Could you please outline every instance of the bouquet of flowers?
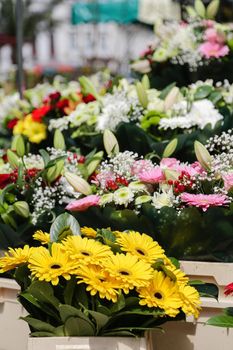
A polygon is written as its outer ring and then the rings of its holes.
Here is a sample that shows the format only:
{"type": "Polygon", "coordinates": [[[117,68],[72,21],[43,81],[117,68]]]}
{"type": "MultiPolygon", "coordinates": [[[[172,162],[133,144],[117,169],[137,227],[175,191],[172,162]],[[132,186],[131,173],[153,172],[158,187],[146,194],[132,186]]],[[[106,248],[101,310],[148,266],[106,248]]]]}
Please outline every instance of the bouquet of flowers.
{"type": "Polygon", "coordinates": [[[30,315],[23,318],[29,324],[32,337],[66,336],[137,336],[142,334],[147,330],[157,326],[169,320],[181,319],[186,315],[198,316],[200,305],[199,295],[185,274],[165,255],[164,251],[157,242],[147,235],[132,231],[124,232],[101,229],[96,230],[88,227],[80,228],[78,222],[70,215],[66,213],[59,216],[50,228],[50,234],[38,230],[34,235],[34,239],[40,242],[39,246],[31,248],[27,245],[22,248],[10,249],[0,260],[0,272],[9,272],[22,288],[18,299],[30,315]]]}
{"type": "MultiPolygon", "coordinates": [[[[42,226],[45,229],[65,207],[70,200],[79,198],[81,194],[68,184],[73,174],[78,178],[80,183],[89,177],[95,169],[103,156],[103,152],[97,153],[93,152],[85,157],[80,154],[78,150],[66,151],[64,139],[61,133],[57,129],[54,139],[54,147],[49,147],[45,150],[41,149],[39,154],[31,154],[26,152],[25,145],[22,136],[16,136],[12,143],[12,150],[8,150],[6,154],[2,151],[0,170],[0,203],[1,201],[0,224],[1,229],[0,236],[0,247],[6,249],[9,245],[14,246],[19,246],[31,240],[31,233],[32,227],[42,226]]],[[[88,186],[85,193],[88,193],[88,186]]]]}
{"type": "MultiPolygon", "coordinates": [[[[223,259],[232,261],[232,246],[233,242],[232,217],[233,212],[232,195],[233,184],[232,137],[231,130],[219,137],[215,137],[209,141],[208,147],[212,153],[215,144],[220,150],[222,144],[223,150],[218,154],[210,155],[207,149],[199,142],[195,142],[195,149],[198,162],[190,163],[183,163],[175,158],[164,158],[156,165],[150,159],[139,158],[137,154],[127,151],[110,156],[109,160],[102,162],[91,177],[92,193],[77,200],[72,201],[66,208],[74,213],[83,225],[91,221],[96,228],[99,223],[116,228],[117,224],[121,229],[135,229],[153,235],[155,227],[157,234],[156,239],[163,245],[168,253],[178,258],[212,260],[219,260],[223,259]],[[203,229],[206,233],[203,237],[203,229]]],[[[167,152],[172,145],[168,145],[167,152]]]]}
{"type": "Polygon", "coordinates": [[[94,93],[97,99],[88,103],[80,103],[69,116],[50,120],[49,129],[52,130],[57,128],[69,135],[73,140],[84,152],[95,147],[103,149],[102,136],[103,130],[108,129],[116,133],[121,150],[130,150],[143,155],[154,152],[161,156],[166,145],[170,139],[177,138],[178,142],[176,149],[176,154],[180,159],[190,160],[193,156],[192,152],[194,140],[204,142],[211,136],[222,131],[227,130],[233,126],[232,111],[232,86],[227,82],[215,86],[211,80],[204,82],[199,82],[181,90],[172,84],[162,91],[149,88],[148,76],[144,76],[141,82],[130,84],[123,79],[108,93],[103,96],[99,96],[94,93]]]}
{"type": "Polygon", "coordinates": [[[232,62],[233,38],[233,28],[231,24],[221,24],[213,20],[217,12],[219,1],[213,0],[206,10],[201,0],[196,0],[194,9],[188,7],[188,18],[186,22],[156,23],[155,28],[156,42],[152,45],[142,54],[140,58],[131,64],[131,68],[136,72],[145,73],[151,72],[152,79],[156,87],[160,87],[172,82],[176,81],[178,85],[185,86],[201,77],[203,79],[212,78],[217,81],[227,78],[232,81],[233,77],[231,66],[232,62]]]}

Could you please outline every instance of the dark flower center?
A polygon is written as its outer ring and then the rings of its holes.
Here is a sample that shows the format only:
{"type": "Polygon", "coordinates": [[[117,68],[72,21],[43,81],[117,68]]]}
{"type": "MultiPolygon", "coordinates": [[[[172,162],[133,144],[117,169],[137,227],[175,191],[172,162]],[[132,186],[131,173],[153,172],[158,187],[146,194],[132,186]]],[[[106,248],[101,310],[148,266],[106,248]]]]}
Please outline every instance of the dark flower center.
{"type": "Polygon", "coordinates": [[[53,269],[57,269],[61,268],[61,265],[57,264],[55,264],[50,267],[53,269]]]}
{"type": "Polygon", "coordinates": [[[154,294],[154,297],[158,299],[162,299],[162,295],[158,292],[154,294]]]}
{"type": "Polygon", "coordinates": [[[85,251],[81,251],[81,254],[85,256],[90,256],[90,253],[89,253],[85,251]]]}
{"type": "Polygon", "coordinates": [[[137,253],[141,254],[141,255],[145,256],[145,253],[140,249],[136,249],[137,253]]]}
{"type": "Polygon", "coordinates": [[[120,274],[125,275],[130,275],[128,272],[123,270],[124,271],[119,271],[120,274]]]}

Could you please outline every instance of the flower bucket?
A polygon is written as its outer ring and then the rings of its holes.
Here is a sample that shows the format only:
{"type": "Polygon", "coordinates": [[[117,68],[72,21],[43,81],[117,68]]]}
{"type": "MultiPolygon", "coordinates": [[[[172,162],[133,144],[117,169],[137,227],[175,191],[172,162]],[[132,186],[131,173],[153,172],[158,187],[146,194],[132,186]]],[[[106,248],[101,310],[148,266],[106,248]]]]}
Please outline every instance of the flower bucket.
{"type": "Polygon", "coordinates": [[[19,318],[26,315],[26,313],[22,306],[17,300],[17,295],[20,289],[17,283],[13,280],[5,278],[0,278],[0,350],[11,350],[17,348],[17,350],[25,350],[27,345],[27,341],[29,330],[28,326],[23,320],[19,320],[19,318]]]}
{"type": "Polygon", "coordinates": [[[143,350],[152,349],[152,347],[148,347],[147,344],[146,338],[117,337],[40,337],[36,338],[29,338],[28,343],[28,350],[91,350],[143,350]]]}

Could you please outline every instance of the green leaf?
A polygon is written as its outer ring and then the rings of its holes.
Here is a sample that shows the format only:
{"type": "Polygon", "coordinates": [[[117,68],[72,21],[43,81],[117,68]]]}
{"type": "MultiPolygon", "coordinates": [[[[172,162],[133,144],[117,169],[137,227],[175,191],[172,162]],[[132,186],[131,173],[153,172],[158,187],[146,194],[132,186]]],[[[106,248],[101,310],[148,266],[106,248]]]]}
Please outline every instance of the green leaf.
{"type": "Polygon", "coordinates": [[[30,336],[33,337],[53,337],[55,334],[51,332],[40,331],[38,332],[34,332],[30,333],[30,336]]]}
{"type": "Polygon", "coordinates": [[[75,290],[77,285],[77,281],[73,275],[72,278],[68,281],[67,282],[66,286],[64,290],[64,300],[66,304],[71,305],[72,303],[73,298],[75,290]]]}
{"type": "Polygon", "coordinates": [[[194,99],[197,100],[203,99],[209,96],[213,89],[211,86],[207,85],[203,85],[203,86],[198,87],[194,95],[194,99]]]}
{"type": "Polygon", "coordinates": [[[5,200],[5,195],[10,191],[15,188],[15,185],[14,184],[10,184],[8,185],[1,191],[0,198],[0,205],[3,205],[5,200]]]}
{"type": "Polygon", "coordinates": [[[104,314],[102,314],[102,313],[90,310],[88,310],[88,312],[94,319],[95,320],[97,329],[97,333],[99,332],[101,328],[102,328],[106,325],[110,318],[104,314]]]}
{"type": "Polygon", "coordinates": [[[54,335],[57,336],[65,336],[64,325],[60,326],[59,326],[54,329],[54,335]]]}
{"type": "Polygon", "coordinates": [[[80,228],[80,226],[78,222],[73,216],[68,213],[63,213],[56,218],[52,225],[50,229],[50,240],[53,242],[57,242],[62,240],[68,236],[69,235],[81,235],[80,228]]]}
{"type": "Polygon", "coordinates": [[[60,159],[61,160],[56,160],[56,161],[55,165],[48,168],[46,172],[46,178],[50,184],[51,183],[54,182],[61,174],[64,167],[64,160],[60,159]]]}
{"type": "Polygon", "coordinates": [[[73,306],[69,305],[61,304],[59,307],[60,317],[61,315],[62,322],[66,322],[70,317],[77,317],[84,320],[92,326],[93,326],[92,322],[90,320],[84,313],[84,312],[78,309],[73,306]]]}
{"type": "Polygon", "coordinates": [[[33,281],[29,287],[27,291],[35,298],[36,298],[38,301],[43,302],[50,304],[56,308],[57,310],[60,303],[59,301],[54,295],[53,287],[48,283],[43,281],[33,281]]]}
{"type": "Polygon", "coordinates": [[[9,148],[7,151],[7,158],[10,165],[13,169],[16,169],[18,167],[19,163],[19,159],[17,155],[12,151],[9,148]]]}
{"type": "Polygon", "coordinates": [[[29,316],[25,316],[27,317],[21,317],[21,319],[23,319],[25,321],[32,327],[37,331],[42,331],[51,332],[51,334],[54,330],[56,328],[50,325],[50,324],[37,319],[29,316]]]}
{"type": "Polygon", "coordinates": [[[208,325],[220,327],[232,328],[233,326],[233,316],[223,315],[218,315],[220,316],[216,316],[212,317],[208,320],[206,324],[208,325]]]}
{"type": "Polygon", "coordinates": [[[46,165],[47,167],[47,163],[48,164],[50,160],[50,156],[49,156],[48,152],[44,151],[46,150],[40,149],[39,152],[41,155],[43,159],[45,167],[46,165]]]}
{"type": "Polygon", "coordinates": [[[117,337],[124,336],[129,337],[127,336],[131,337],[135,337],[135,334],[129,331],[125,331],[121,330],[120,331],[116,330],[112,330],[110,331],[106,331],[101,334],[101,336],[106,336],[117,337]]]}
{"type": "Polygon", "coordinates": [[[81,318],[75,317],[71,317],[67,319],[64,326],[64,332],[66,336],[94,336],[95,334],[94,326],[91,326],[88,322],[81,318]]]}
{"type": "Polygon", "coordinates": [[[117,312],[121,310],[125,307],[125,299],[123,294],[121,292],[118,297],[118,299],[116,303],[115,302],[111,308],[111,312],[113,313],[117,312]]]}

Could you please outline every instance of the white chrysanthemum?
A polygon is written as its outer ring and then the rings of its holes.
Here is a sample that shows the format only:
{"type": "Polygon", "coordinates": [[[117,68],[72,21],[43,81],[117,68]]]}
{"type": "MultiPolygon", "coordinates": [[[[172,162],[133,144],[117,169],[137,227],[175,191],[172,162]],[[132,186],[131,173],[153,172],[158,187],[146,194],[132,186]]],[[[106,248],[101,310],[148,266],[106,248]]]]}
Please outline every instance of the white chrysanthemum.
{"type": "Polygon", "coordinates": [[[101,206],[105,206],[107,204],[112,202],[113,200],[113,194],[111,193],[107,193],[109,194],[105,194],[101,196],[100,203],[101,206]]]}
{"type": "Polygon", "coordinates": [[[174,195],[172,191],[173,190],[168,190],[170,191],[155,192],[152,201],[153,205],[156,209],[160,209],[165,206],[170,207],[172,207],[175,199],[174,195]]]}
{"type": "Polygon", "coordinates": [[[102,100],[103,106],[102,113],[99,115],[96,128],[99,130],[111,129],[110,130],[114,131],[119,123],[123,122],[127,123],[133,120],[138,120],[141,115],[141,109],[139,106],[138,99],[133,97],[128,97],[126,91],[117,91],[112,94],[106,94],[102,100]]]}
{"type": "Polygon", "coordinates": [[[65,115],[64,117],[55,119],[51,119],[49,122],[49,126],[48,127],[49,131],[52,131],[54,129],[59,129],[60,131],[67,130],[69,125],[69,120],[65,115]]]}
{"type": "Polygon", "coordinates": [[[134,181],[130,183],[128,187],[135,193],[142,192],[147,192],[147,186],[141,182],[139,181],[134,181]]]}
{"type": "Polygon", "coordinates": [[[204,129],[207,124],[210,124],[213,129],[217,122],[223,119],[223,117],[214,106],[212,102],[206,99],[198,101],[194,101],[192,105],[191,110],[185,114],[185,111],[188,107],[188,103],[185,101],[180,102],[175,105],[173,109],[173,112],[176,116],[169,118],[162,118],[159,123],[161,129],[175,129],[177,128],[188,129],[194,126],[196,126],[201,129],[204,129]],[[178,110],[182,115],[177,117],[178,110]]]}
{"type": "Polygon", "coordinates": [[[121,188],[120,188],[114,192],[113,197],[115,204],[122,205],[124,205],[126,208],[128,204],[133,201],[134,197],[134,193],[127,187],[123,187],[121,188]]]}

